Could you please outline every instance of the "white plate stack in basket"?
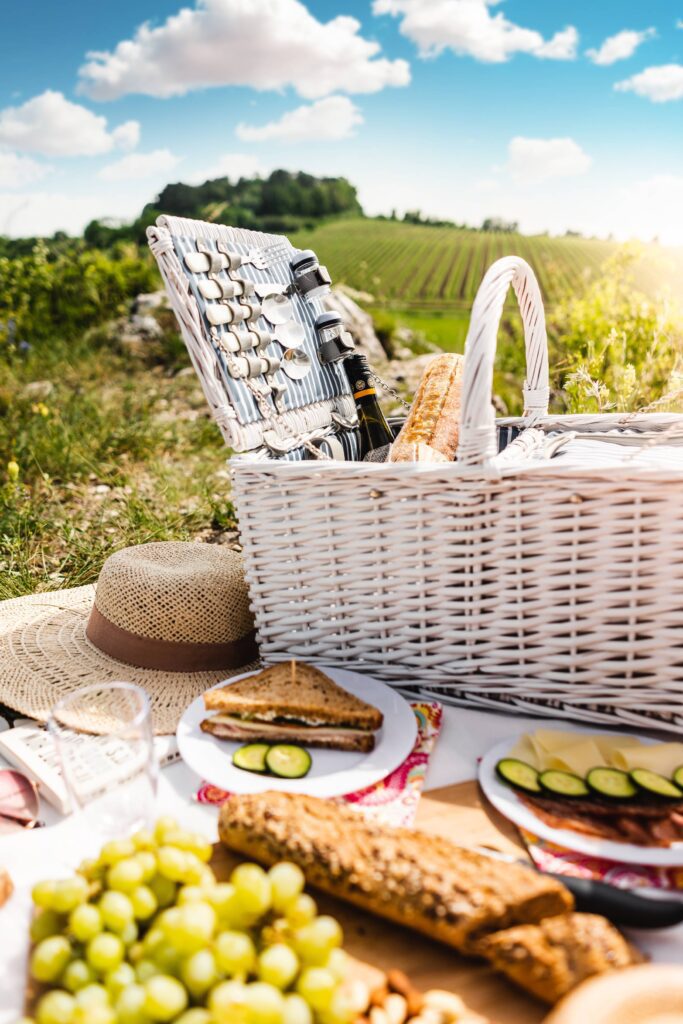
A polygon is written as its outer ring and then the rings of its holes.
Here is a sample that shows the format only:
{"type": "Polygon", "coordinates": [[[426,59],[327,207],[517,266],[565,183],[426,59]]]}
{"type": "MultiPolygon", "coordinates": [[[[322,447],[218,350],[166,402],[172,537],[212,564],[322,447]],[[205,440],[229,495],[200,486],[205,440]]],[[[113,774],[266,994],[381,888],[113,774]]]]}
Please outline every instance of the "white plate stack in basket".
{"type": "Polygon", "coordinates": [[[500,427],[538,427],[547,433],[575,432],[666,439],[683,424],[683,416],[654,414],[548,417],[548,357],[542,300],[532,269],[518,257],[506,257],[489,268],[475,300],[467,341],[458,460],[450,465],[264,460],[242,456],[231,464],[247,576],[262,655],[267,663],[292,658],[364,671],[397,686],[455,702],[602,722],[665,728],[683,725],[683,473],[678,462],[650,464],[631,458],[616,464],[544,458],[503,466],[496,459],[500,427]],[[524,417],[496,422],[491,397],[497,331],[510,284],[518,297],[524,327],[527,363],[524,417]]]}

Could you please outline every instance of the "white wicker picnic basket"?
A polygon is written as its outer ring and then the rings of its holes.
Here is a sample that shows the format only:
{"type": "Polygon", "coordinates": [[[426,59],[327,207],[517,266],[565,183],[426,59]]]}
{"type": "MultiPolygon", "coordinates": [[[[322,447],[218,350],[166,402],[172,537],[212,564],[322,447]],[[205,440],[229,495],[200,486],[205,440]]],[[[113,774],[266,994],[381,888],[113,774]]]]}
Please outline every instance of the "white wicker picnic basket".
{"type": "MultiPolygon", "coordinates": [[[[502,467],[497,460],[497,427],[491,400],[496,334],[510,283],[520,303],[526,342],[525,416],[515,423],[587,433],[623,428],[618,416],[548,418],[548,353],[542,304],[534,274],[523,260],[509,256],[490,267],[475,301],[467,343],[458,462],[451,464],[377,464],[329,461],[259,461],[244,455],[231,462],[247,574],[262,654],[267,663],[294,657],[368,672],[394,685],[464,703],[594,721],[668,727],[683,725],[683,474],[680,470],[632,465],[571,467],[560,459],[502,467]]],[[[683,422],[680,416],[644,414],[628,417],[628,434],[666,435],[683,422]]]]}

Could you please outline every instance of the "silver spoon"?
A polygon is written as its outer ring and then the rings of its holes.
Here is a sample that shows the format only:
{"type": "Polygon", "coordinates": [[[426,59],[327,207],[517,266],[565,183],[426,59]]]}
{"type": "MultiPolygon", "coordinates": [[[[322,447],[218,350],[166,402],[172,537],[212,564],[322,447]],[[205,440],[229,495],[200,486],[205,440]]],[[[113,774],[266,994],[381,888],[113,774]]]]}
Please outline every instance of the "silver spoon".
{"type": "Polygon", "coordinates": [[[298,380],[303,378],[310,372],[312,362],[310,356],[305,352],[300,349],[287,348],[284,352],[282,357],[281,368],[291,379],[298,380]]]}

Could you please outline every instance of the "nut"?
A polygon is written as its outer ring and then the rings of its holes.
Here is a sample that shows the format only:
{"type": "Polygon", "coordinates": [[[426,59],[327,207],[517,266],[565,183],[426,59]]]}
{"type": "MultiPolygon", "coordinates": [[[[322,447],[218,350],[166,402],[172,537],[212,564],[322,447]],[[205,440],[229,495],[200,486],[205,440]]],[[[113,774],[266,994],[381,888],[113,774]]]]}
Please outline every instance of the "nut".
{"type": "Polygon", "coordinates": [[[423,998],[425,1007],[436,1010],[443,1014],[449,1024],[455,1021],[459,1021],[461,1017],[468,1010],[460,997],[453,993],[435,988],[424,993],[423,998]]]}
{"type": "Polygon", "coordinates": [[[393,969],[387,972],[387,983],[390,990],[403,996],[406,1000],[408,1017],[413,1017],[421,1012],[423,1005],[423,997],[419,990],[413,986],[406,974],[399,970],[393,969]]]}
{"type": "Polygon", "coordinates": [[[406,998],[402,995],[398,993],[390,993],[386,998],[384,1005],[384,1009],[390,1024],[404,1024],[408,1014],[408,1006],[406,998]]]}
{"type": "Polygon", "coordinates": [[[388,1015],[384,1009],[378,1006],[374,1006],[370,1008],[369,1017],[370,1024],[390,1024],[388,1015]]]}
{"type": "Polygon", "coordinates": [[[370,1004],[370,989],[366,982],[359,978],[347,980],[346,987],[349,1001],[355,1013],[363,1016],[367,1011],[370,1004]]]}
{"type": "Polygon", "coordinates": [[[389,994],[389,990],[386,983],[371,991],[369,998],[369,1006],[383,1008],[387,997],[389,994]]]}

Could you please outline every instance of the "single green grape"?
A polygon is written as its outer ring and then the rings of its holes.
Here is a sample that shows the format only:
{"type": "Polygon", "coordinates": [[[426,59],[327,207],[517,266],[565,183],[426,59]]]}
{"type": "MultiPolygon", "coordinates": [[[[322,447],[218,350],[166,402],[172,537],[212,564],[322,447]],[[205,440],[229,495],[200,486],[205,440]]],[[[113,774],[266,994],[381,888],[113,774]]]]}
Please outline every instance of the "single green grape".
{"type": "Polygon", "coordinates": [[[282,1024],[313,1024],[313,1013],[307,1002],[299,994],[293,993],[285,996],[282,1017],[282,1024]]]}
{"type": "Polygon", "coordinates": [[[192,853],[205,863],[209,862],[213,854],[213,849],[212,844],[201,835],[183,830],[179,829],[175,831],[170,831],[165,834],[164,842],[177,848],[192,853]]]}
{"type": "Polygon", "coordinates": [[[211,1015],[207,1009],[200,1007],[195,1007],[185,1011],[176,1020],[175,1024],[212,1024],[212,1020],[211,1015]]]}
{"type": "Polygon", "coordinates": [[[132,964],[136,964],[145,954],[146,950],[142,942],[138,941],[127,948],[126,953],[127,960],[132,964]]]}
{"type": "Polygon", "coordinates": [[[88,1007],[83,1007],[77,1006],[72,1019],[71,1024],[117,1024],[117,1017],[115,1011],[111,1006],[99,1005],[88,1007]]]}
{"type": "Polygon", "coordinates": [[[333,995],[328,1008],[320,1017],[322,1024],[351,1024],[358,1017],[358,1013],[353,1004],[353,1002],[348,993],[342,988],[337,988],[333,995]]]}
{"type": "Polygon", "coordinates": [[[65,969],[61,977],[61,983],[69,992],[74,993],[86,986],[95,982],[96,978],[95,974],[92,969],[84,959],[75,959],[70,962],[65,969]]]}
{"type": "Polygon", "coordinates": [[[53,899],[56,888],[56,881],[47,880],[34,884],[32,891],[32,898],[35,905],[45,909],[53,909],[53,899]]]}
{"type": "Polygon", "coordinates": [[[104,892],[98,904],[99,912],[103,923],[110,931],[118,933],[134,920],[134,912],[131,900],[124,893],[112,890],[104,892]]]}
{"type": "Polygon", "coordinates": [[[253,941],[247,933],[235,931],[223,931],[216,938],[214,948],[216,963],[220,971],[230,976],[245,975],[254,970],[256,963],[256,952],[253,941]]]}
{"type": "Polygon", "coordinates": [[[154,895],[160,908],[164,908],[172,905],[175,901],[177,888],[176,884],[168,878],[160,874],[156,874],[149,882],[149,887],[154,895]]]}
{"type": "Polygon", "coordinates": [[[213,1021],[217,1024],[247,1024],[247,986],[239,980],[222,981],[210,991],[207,1003],[213,1021]]]}
{"type": "Polygon", "coordinates": [[[338,923],[332,916],[322,915],[296,930],[294,937],[294,946],[297,952],[305,963],[313,965],[321,965],[325,963],[332,949],[337,947],[342,943],[343,933],[338,923]]]}
{"type": "Polygon", "coordinates": [[[133,844],[136,850],[141,850],[145,851],[154,850],[156,846],[156,841],[153,832],[147,829],[140,829],[130,837],[133,844]]]}
{"type": "Polygon", "coordinates": [[[44,909],[32,919],[30,927],[30,936],[33,942],[37,943],[44,939],[61,933],[63,929],[63,918],[54,911],[49,909],[44,909]]]}
{"type": "Polygon", "coordinates": [[[271,908],[272,890],[270,879],[266,873],[258,864],[245,863],[237,866],[233,872],[230,879],[235,888],[239,902],[247,912],[262,916],[271,908]]]}
{"type": "Polygon", "coordinates": [[[157,862],[155,854],[150,851],[144,850],[139,852],[135,856],[135,860],[139,866],[142,872],[141,882],[144,884],[148,883],[155,875],[157,870],[157,862]]]}
{"type": "Polygon", "coordinates": [[[109,932],[103,932],[91,939],[86,945],[86,959],[97,973],[105,973],[118,967],[124,956],[124,945],[119,937],[109,932]]]}
{"type": "Polygon", "coordinates": [[[145,993],[144,1011],[153,1021],[164,1022],[170,1021],[181,1013],[188,1006],[188,998],[186,990],[178,980],[170,976],[164,975],[159,975],[149,979],[144,985],[145,993]]]}
{"type": "Polygon", "coordinates": [[[76,1007],[74,997],[65,991],[58,989],[54,989],[41,997],[36,1008],[36,1018],[37,1024],[70,1024],[76,1007]]]}
{"type": "Polygon", "coordinates": [[[98,907],[88,903],[84,903],[76,907],[71,913],[68,920],[69,932],[80,942],[87,942],[103,930],[102,916],[98,907]]]}
{"type": "Polygon", "coordinates": [[[206,864],[202,861],[193,853],[189,851],[183,851],[185,859],[185,867],[183,881],[188,884],[200,885],[213,882],[213,874],[207,874],[211,871],[206,864]]]}
{"type": "Polygon", "coordinates": [[[76,1002],[78,1006],[85,1008],[91,1008],[97,1006],[107,1006],[111,1003],[108,991],[103,985],[93,982],[81,988],[76,994],[76,1002]]]}
{"type": "Polygon", "coordinates": [[[89,887],[87,880],[79,875],[74,875],[72,878],[61,880],[56,883],[52,899],[52,908],[59,913],[68,913],[88,899],[89,887]]]}
{"type": "Polygon", "coordinates": [[[118,1024],[147,1024],[148,1019],[144,1013],[145,995],[145,988],[140,984],[132,984],[122,990],[116,999],[115,1008],[118,1024]]]}
{"type": "Polygon", "coordinates": [[[157,869],[159,874],[168,879],[174,882],[183,882],[187,880],[188,855],[183,851],[172,846],[164,845],[158,850],[157,859],[157,869]]]}
{"type": "Polygon", "coordinates": [[[79,865],[77,870],[79,874],[86,878],[89,881],[99,880],[103,874],[103,868],[96,859],[89,858],[83,860],[79,865]]]}
{"type": "Polygon", "coordinates": [[[127,947],[137,944],[137,941],[139,932],[138,927],[135,921],[131,921],[118,933],[123,943],[127,947]]]}
{"type": "Polygon", "coordinates": [[[182,905],[187,903],[203,901],[206,900],[211,903],[210,892],[199,885],[191,885],[187,884],[180,887],[177,894],[177,904],[182,905]]]}
{"type": "Polygon", "coordinates": [[[167,842],[165,838],[167,834],[172,834],[178,831],[179,827],[176,819],[169,816],[164,816],[157,820],[154,831],[154,837],[157,843],[161,845],[167,842]]]}
{"type": "Polygon", "coordinates": [[[228,882],[218,883],[209,890],[206,898],[216,910],[219,922],[224,928],[243,929],[251,926],[257,919],[258,915],[247,912],[240,902],[234,885],[228,882]]]}
{"type": "Polygon", "coordinates": [[[209,949],[202,949],[192,954],[183,961],[180,970],[180,977],[192,996],[196,999],[203,995],[213,987],[218,980],[218,971],[214,954],[209,949]]]}
{"type": "Polygon", "coordinates": [[[161,926],[169,942],[182,954],[189,954],[198,950],[207,945],[213,936],[216,924],[216,915],[214,910],[207,902],[194,902],[166,911],[161,926]]]}
{"type": "Polygon", "coordinates": [[[324,967],[306,967],[298,978],[296,987],[297,991],[308,1003],[315,1012],[322,1013],[328,1009],[337,986],[337,982],[333,974],[324,967]]]}
{"type": "Polygon", "coordinates": [[[160,968],[160,972],[166,974],[178,974],[182,961],[182,954],[177,951],[171,943],[164,939],[154,950],[151,957],[156,965],[160,968]]]}
{"type": "Polygon", "coordinates": [[[139,920],[147,920],[152,917],[158,908],[158,902],[152,890],[146,885],[140,885],[131,892],[129,896],[135,918],[139,920]]]}
{"type": "Polygon", "coordinates": [[[138,887],[143,882],[143,868],[136,856],[119,860],[110,867],[107,873],[107,883],[110,889],[119,890],[122,892],[129,892],[138,887]]]}
{"type": "Polygon", "coordinates": [[[135,846],[131,840],[125,839],[123,840],[112,840],[104,844],[100,853],[99,859],[102,865],[111,866],[119,861],[132,856],[135,852],[135,846]]]}
{"type": "Polygon", "coordinates": [[[135,971],[131,964],[123,961],[120,965],[107,973],[104,978],[104,984],[111,998],[116,998],[126,987],[135,983],[136,979],[135,971]]]}
{"type": "Polygon", "coordinates": [[[316,917],[317,911],[317,906],[314,899],[308,893],[302,893],[290,904],[286,908],[285,915],[288,922],[294,927],[300,927],[310,922],[316,917]]]}
{"type": "Polygon", "coordinates": [[[258,975],[261,980],[283,990],[289,987],[294,980],[299,970],[299,960],[294,951],[288,946],[283,943],[275,943],[262,951],[258,959],[258,975]]]}
{"type": "Polygon", "coordinates": [[[268,873],[272,889],[272,900],[273,908],[278,912],[284,912],[303,891],[305,883],[305,877],[298,865],[288,862],[279,862],[270,869],[268,873]]]}
{"type": "Polygon", "coordinates": [[[250,1024],[281,1024],[284,1006],[284,998],[279,988],[265,982],[255,982],[247,986],[247,1002],[250,1024]]]}
{"type": "Polygon", "coordinates": [[[341,948],[333,948],[323,965],[333,974],[338,981],[343,981],[347,976],[349,972],[349,958],[347,953],[341,948]]]}
{"type": "Polygon", "coordinates": [[[31,974],[34,979],[40,982],[46,983],[54,981],[61,975],[72,957],[71,945],[65,936],[51,936],[41,941],[35,948],[31,957],[30,968],[31,974]]]}

